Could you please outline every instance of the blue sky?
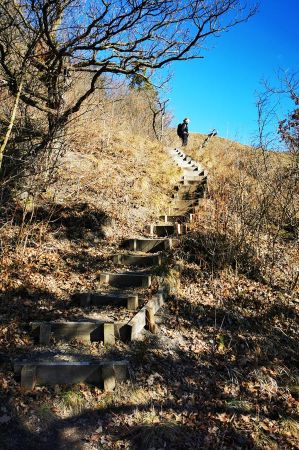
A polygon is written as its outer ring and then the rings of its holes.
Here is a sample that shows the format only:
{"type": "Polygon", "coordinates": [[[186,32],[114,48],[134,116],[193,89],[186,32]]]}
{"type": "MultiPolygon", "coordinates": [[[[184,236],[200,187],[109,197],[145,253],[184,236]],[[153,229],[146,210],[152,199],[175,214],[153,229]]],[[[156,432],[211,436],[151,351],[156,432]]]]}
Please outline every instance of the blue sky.
{"type": "MultiPolygon", "coordinates": [[[[267,79],[273,84],[277,83],[277,73],[279,69],[290,71],[299,71],[299,0],[261,0],[259,12],[246,23],[241,24],[221,36],[206,43],[209,48],[204,54],[204,59],[175,63],[171,68],[173,76],[170,82],[170,90],[167,94],[169,100],[169,108],[174,115],[174,126],[185,117],[189,117],[191,121],[189,127],[191,132],[207,133],[216,127],[219,135],[248,144],[252,144],[257,128],[256,91],[263,89],[260,84],[262,79],[267,79]]],[[[284,102],[282,107],[277,109],[278,116],[282,117],[290,103],[284,102]]],[[[273,131],[277,128],[273,125],[273,131]]]]}

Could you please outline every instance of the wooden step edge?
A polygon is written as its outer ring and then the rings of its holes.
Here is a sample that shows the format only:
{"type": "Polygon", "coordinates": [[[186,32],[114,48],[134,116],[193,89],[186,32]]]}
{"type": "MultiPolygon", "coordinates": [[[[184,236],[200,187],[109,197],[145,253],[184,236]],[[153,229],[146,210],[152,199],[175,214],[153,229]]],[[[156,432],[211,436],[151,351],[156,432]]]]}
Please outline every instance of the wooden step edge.
{"type": "Polygon", "coordinates": [[[133,273],[127,272],[129,273],[101,273],[98,275],[99,285],[104,284],[114,286],[123,287],[121,286],[148,288],[152,285],[152,275],[145,273],[133,273]],[[124,283],[122,285],[122,278],[124,283]],[[131,282],[129,281],[131,278],[131,282]]]}
{"type": "Polygon", "coordinates": [[[151,332],[154,332],[156,327],[154,325],[154,316],[159,309],[165,304],[166,295],[163,288],[159,288],[156,294],[148,301],[146,305],[138,311],[136,315],[126,324],[130,329],[130,340],[136,340],[139,336],[145,327],[148,326],[151,332]]]}
{"type": "Polygon", "coordinates": [[[127,379],[129,364],[127,360],[109,361],[54,361],[48,360],[42,361],[25,360],[14,362],[13,367],[16,376],[21,377],[21,387],[24,392],[32,391],[38,385],[76,384],[84,382],[95,385],[102,385],[105,391],[113,391],[117,382],[121,382],[127,379]]]}
{"type": "Polygon", "coordinates": [[[162,237],[163,238],[154,237],[156,238],[148,237],[141,237],[143,238],[127,239],[124,243],[125,246],[130,246],[130,251],[141,251],[147,253],[157,252],[157,248],[155,251],[155,247],[159,247],[159,251],[166,252],[172,250],[176,245],[175,238],[162,237]],[[144,249],[140,250],[140,247],[144,249]],[[148,244],[148,247],[145,246],[148,244]]]}
{"type": "Polygon", "coordinates": [[[119,253],[112,256],[113,264],[118,265],[132,266],[143,267],[160,266],[162,263],[162,256],[160,252],[159,253],[147,254],[123,253],[119,253]]]}
{"type": "Polygon", "coordinates": [[[112,292],[106,291],[108,292],[89,292],[77,293],[73,295],[73,299],[76,303],[82,307],[96,306],[100,307],[101,306],[111,305],[115,304],[120,307],[125,305],[129,309],[128,305],[137,301],[138,304],[138,295],[132,291],[125,292],[123,291],[119,293],[112,292]]]}
{"type": "Polygon", "coordinates": [[[106,345],[115,345],[115,322],[111,321],[88,321],[80,321],[74,322],[70,321],[56,322],[52,321],[46,322],[31,322],[31,330],[33,335],[41,345],[49,345],[52,337],[62,341],[68,341],[74,339],[79,339],[88,344],[95,341],[102,342],[106,345]],[[61,335],[64,330],[65,335],[61,335]]]}

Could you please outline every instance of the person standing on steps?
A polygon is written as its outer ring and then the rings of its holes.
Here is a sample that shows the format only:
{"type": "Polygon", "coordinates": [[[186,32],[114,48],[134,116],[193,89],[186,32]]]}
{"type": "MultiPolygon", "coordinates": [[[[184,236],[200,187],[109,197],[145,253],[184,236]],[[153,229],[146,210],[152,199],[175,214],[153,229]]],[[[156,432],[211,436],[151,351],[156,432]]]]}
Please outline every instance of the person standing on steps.
{"type": "Polygon", "coordinates": [[[181,138],[182,142],[182,146],[186,146],[188,143],[188,138],[189,134],[188,125],[190,121],[190,119],[189,118],[185,118],[183,122],[184,123],[179,124],[177,128],[177,133],[180,138],[181,138]]]}

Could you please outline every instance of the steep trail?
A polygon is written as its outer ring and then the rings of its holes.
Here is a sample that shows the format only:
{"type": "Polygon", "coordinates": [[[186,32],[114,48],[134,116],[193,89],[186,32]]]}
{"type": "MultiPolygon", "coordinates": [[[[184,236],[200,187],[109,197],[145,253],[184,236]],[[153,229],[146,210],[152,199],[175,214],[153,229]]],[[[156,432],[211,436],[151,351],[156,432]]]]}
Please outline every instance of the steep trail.
{"type": "Polygon", "coordinates": [[[22,391],[30,391],[39,385],[72,385],[78,383],[87,383],[101,387],[106,391],[112,391],[118,383],[124,382],[128,375],[129,363],[126,352],[114,352],[113,349],[118,340],[128,344],[132,341],[141,339],[145,329],[152,333],[158,333],[158,328],[155,318],[156,314],[167,300],[169,289],[164,277],[159,275],[162,265],[165,269],[169,266],[171,250],[179,244],[179,238],[188,232],[188,225],[200,208],[200,200],[204,195],[207,179],[206,171],[190,157],[178,149],[169,149],[168,153],[173,162],[179,166],[182,171],[182,177],[174,187],[174,192],[165,209],[156,222],[145,226],[144,235],[137,237],[133,237],[122,242],[118,253],[109,256],[111,271],[100,273],[97,292],[78,293],[72,300],[77,304],[79,315],[72,320],[68,318],[50,321],[37,321],[29,324],[37,346],[36,351],[10,359],[16,378],[20,380],[22,391]],[[72,357],[66,352],[60,352],[60,342],[72,344],[74,341],[83,343],[87,346],[95,342],[104,343],[104,350],[101,355],[75,352],[72,357]],[[122,306],[127,312],[126,321],[108,320],[101,314],[102,308],[107,305],[116,311],[122,306]]]}

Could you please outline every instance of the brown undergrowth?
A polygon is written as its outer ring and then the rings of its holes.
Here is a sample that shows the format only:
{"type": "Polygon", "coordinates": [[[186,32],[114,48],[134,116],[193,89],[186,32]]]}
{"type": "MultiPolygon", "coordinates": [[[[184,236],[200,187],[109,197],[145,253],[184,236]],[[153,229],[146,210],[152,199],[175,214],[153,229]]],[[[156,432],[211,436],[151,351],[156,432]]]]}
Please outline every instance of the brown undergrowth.
{"type": "MultiPolygon", "coordinates": [[[[263,253],[269,250],[265,233],[261,234],[258,248],[254,232],[242,240],[236,210],[228,210],[224,197],[219,196],[221,185],[212,170],[217,164],[217,155],[210,166],[211,179],[208,198],[204,199],[196,223],[172,258],[182,266],[181,287],[159,316],[160,327],[158,335],[146,334],[143,341],[127,345],[118,343],[115,349],[94,348],[92,352],[118,355],[125,352],[130,361],[130,379],[113,393],[104,393],[97,388],[81,385],[73,387],[37,388],[33,393],[23,394],[11,373],[1,378],[3,404],[0,417],[7,450],[17,447],[21,441],[24,449],[53,449],[53,441],[58,449],[156,449],[183,450],[296,449],[299,436],[298,421],[298,297],[291,278],[283,275],[296,261],[295,241],[280,235],[275,247],[278,264],[273,268],[263,253]]],[[[107,267],[106,256],[115,249],[114,237],[108,233],[114,230],[113,216],[122,227],[117,236],[129,235],[133,222],[137,223],[136,230],[140,230],[145,218],[156,212],[149,200],[148,190],[144,190],[145,216],[129,216],[135,209],[133,199],[119,209],[111,209],[102,192],[103,187],[116,186],[116,192],[122,192],[122,187],[131,196],[131,186],[126,182],[127,172],[119,185],[120,167],[126,167],[133,150],[129,150],[130,157],[119,160],[110,146],[107,155],[116,163],[109,174],[114,173],[115,179],[104,173],[105,184],[100,180],[96,190],[92,188],[92,177],[87,176],[76,197],[73,180],[86,166],[80,163],[82,156],[78,149],[74,166],[69,162],[70,170],[57,183],[64,187],[56,191],[69,195],[73,203],[54,210],[45,231],[39,239],[39,231],[20,241],[20,248],[24,250],[22,264],[18,263],[19,254],[3,261],[12,276],[3,278],[6,284],[19,279],[17,286],[7,284],[1,312],[12,323],[4,325],[2,344],[17,350],[30,344],[25,324],[36,307],[48,317],[50,303],[57,314],[71,291],[93,287],[95,268],[107,267]],[[97,194],[102,200],[104,207],[98,208],[91,201],[97,194]],[[82,197],[85,184],[89,203],[82,197]]],[[[156,175],[161,166],[153,160],[150,164],[156,175]]],[[[12,228],[7,228],[7,234],[14,243],[12,228]]],[[[162,153],[161,163],[169,164],[162,153]]],[[[148,177],[149,187],[156,182],[148,177]]],[[[127,142],[122,144],[126,155],[127,142]]],[[[82,157],[90,160],[88,153],[82,157]]]]}
{"type": "MultiPolygon", "coordinates": [[[[74,319],[91,317],[71,302],[73,292],[96,290],[98,271],[115,269],[108,257],[114,253],[123,238],[137,236],[143,233],[145,225],[159,214],[178,175],[176,168],[169,169],[168,158],[162,145],[155,140],[148,130],[152,120],[140,93],[138,106],[131,107],[133,92],[125,92],[121,97],[114,100],[122,114],[113,112],[114,105],[102,95],[86,107],[85,111],[71,122],[64,136],[65,151],[60,155],[52,181],[43,192],[36,193],[30,187],[34,185],[34,177],[27,179],[24,186],[11,193],[10,202],[1,206],[0,308],[1,322],[0,331],[1,363],[10,357],[26,355],[32,358],[52,354],[54,350],[38,348],[31,335],[29,324],[32,320],[74,319]],[[134,133],[135,123],[131,123],[130,117],[136,117],[136,108],[140,110],[140,124],[134,133]],[[105,118],[101,117],[104,108],[105,118]]],[[[85,411],[88,405],[95,407],[98,400],[108,401],[101,391],[83,387],[62,389],[37,389],[35,393],[26,395],[22,394],[13,374],[5,368],[0,378],[0,385],[2,389],[0,419],[2,448],[12,448],[23,441],[24,448],[44,448],[43,438],[39,443],[39,430],[45,430],[53,421],[85,411]]],[[[59,347],[59,354],[62,358],[81,359],[88,357],[123,357],[127,347],[119,341],[113,350],[101,345],[84,346],[79,342],[73,342],[69,345],[59,347]]],[[[108,310],[103,313],[114,320],[119,320],[127,314],[125,310],[108,310]]]]}
{"type": "Polygon", "coordinates": [[[228,265],[234,265],[236,269],[253,271],[267,282],[284,290],[298,292],[299,282],[298,240],[299,236],[299,186],[296,154],[265,151],[248,147],[214,136],[204,148],[200,148],[205,136],[194,135],[190,149],[190,153],[209,170],[209,191],[197,224],[193,230],[202,235],[206,252],[225,262],[225,254],[228,258],[228,265]]]}

